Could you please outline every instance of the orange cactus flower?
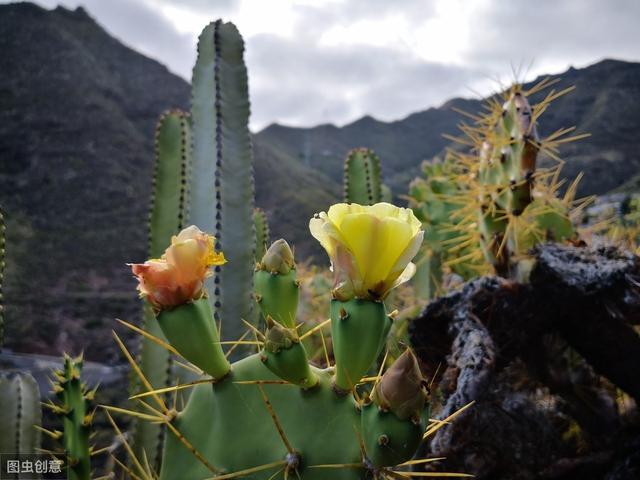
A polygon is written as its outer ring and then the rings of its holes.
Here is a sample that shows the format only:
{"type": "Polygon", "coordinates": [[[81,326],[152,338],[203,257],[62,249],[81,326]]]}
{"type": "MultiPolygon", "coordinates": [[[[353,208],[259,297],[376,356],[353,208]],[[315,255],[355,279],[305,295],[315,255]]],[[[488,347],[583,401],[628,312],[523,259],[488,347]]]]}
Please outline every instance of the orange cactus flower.
{"type": "Polygon", "coordinates": [[[142,264],[131,264],[132,271],[139,282],[138,289],[141,297],[146,298],[156,311],[173,308],[179,305],[199,299],[205,295],[204,284],[205,279],[212,275],[210,267],[224,264],[226,261],[222,252],[216,252],[214,248],[215,238],[201,231],[195,226],[190,226],[181,231],[177,236],[173,236],[170,245],[160,259],[151,259],[142,264]]]}

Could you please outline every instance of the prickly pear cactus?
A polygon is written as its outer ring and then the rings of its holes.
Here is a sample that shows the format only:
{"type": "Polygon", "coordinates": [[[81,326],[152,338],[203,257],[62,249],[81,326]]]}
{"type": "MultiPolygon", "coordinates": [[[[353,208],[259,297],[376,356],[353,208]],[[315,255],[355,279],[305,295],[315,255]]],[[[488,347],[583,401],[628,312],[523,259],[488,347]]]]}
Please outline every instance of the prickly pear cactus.
{"type": "Polygon", "coordinates": [[[477,172],[479,202],[478,221],[481,246],[486,259],[493,265],[497,273],[503,276],[522,276],[518,269],[521,259],[532,246],[546,240],[563,241],[574,236],[575,232],[570,217],[576,187],[569,188],[569,195],[562,199],[555,198],[557,175],[537,175],[536,167],[539,150],[550,154],[554,149],[553,140],[547,144],[538,137],[536,123],[539,116],[550,101],[549,96],[541,103],[532,108],[523,89],[517,84],[505,93],[505,101],[501,107],[496,104],[492,113],[497,119],[493,128],[486,129],[480,137],[478,148],[479,162],[477,172]]]}
{"type": "Polygon", "coordinates": [[[24,373],[1,373],[0,380],[0,452],[7,454],[31,454],[36,453],[40,447],[41,432],[37,429],[41,423],[40,393],[37,382],[31,375],[24,373]]]}
{"type": "MultiPolygon", "coordinates": [[[[381,202],[372,206],[339,203],[311,220],[310,231],[328,252],[333,265],[334,283],[328,308],[330,320],[300,336],[297,325],[299,289],[293,252],[285,240],[274,241],[254,270],[255,295],[266,324],[264,332],[247,323],[254,340],[240,340],[234,343],[254,345],[258,351],[234,363],[228,362],[218,331],[204,285],[210,267],[229,268],[222,253],[212,250],[216,240],[192,226],[176,236],[161,258],[131,266],[140,283],[139,288],[155,314],[167,342],[164,346],[207,375],[200,380],[157,390],[141,375],[146,390],[134,398],[146,404],[146,412],[124,412],[168,427],[159,479],[247,478],[252,479],[287,478],[294,475],[307,480],[332,479],[396,478],[413,466],[429,460],[413,458],[425,436],[445,423],[430,421],[426,385],[414,354],[408,349],[389,366],[384,351],[393,318],[384,305],[389,292],[416,273],[412,260],[422,243],[423,230],[411,211],[381,202]],[[336,363],[320,369],[310,363],[304,345],[304,338],[330,326],[333,348],[326,358],[334,358],[336,363]],[[189,388],[193,390],[184,409],[167,405],[161,395],[189,388]]],[[[154,475],[139,461],[133,461],[134,474],[146,478],[154,475]]],[[[141,371],[119,341],[135,372],[141,371]]]]}

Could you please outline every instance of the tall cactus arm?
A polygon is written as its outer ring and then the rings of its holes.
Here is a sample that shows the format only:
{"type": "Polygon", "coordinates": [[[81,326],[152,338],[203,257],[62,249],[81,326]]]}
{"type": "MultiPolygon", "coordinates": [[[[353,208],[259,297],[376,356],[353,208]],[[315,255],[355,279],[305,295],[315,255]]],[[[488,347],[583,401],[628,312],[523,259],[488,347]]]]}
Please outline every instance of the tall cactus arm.
{"type": "Polygon", "coordinates": [[[358,203],[364,205],[371,205],[380,202],[382,196],[381,173],[380,160],[372,150],[364,148],[359,148],[349,152],[345,161],[344,172],[344,198],[347,203],[358,203]]]}
{"type": "Polygon", "coordinates": [[[155,142],[156,156],[156,169],[154,179],[154,189],[150,215],[149,242],[149,253],[152,258],[157,258],[163,253],[172,236],[176,234],[184,227],[187,214],[187,171],[189,167],[190,159],[191,128],[188,114],[179,110],[174,110],[163,113],[157,125],[155,142]]]}
{"type": "Polygon", "coordinates": [[[191,209],[190,222],[205,230],[215,232],[219,249],[223,250],[229,263],[226,268],[217,270],[208,287],[217,314],[223,321],[227,338],[238,337],[243,329],[241,319],[250,319],[252,306],[251,299],[255,244],[253,217],[253,162],[248,123],[250,110],[247,71],[243,60],[244,42],[234,24],[216,21],[205,28],[199,39],[199,50],[193,78],[193,165],[195,174],[191,181],[191,209]]]}
{"type": "Polygon", "coordinates": [[[34,454],[40,447],[40,433],[35,427],[41,425],[40,393],[37,383],[30,374],[9,374],[0,376],[0,453],[34,454]]]}
{"type": "MultiPolygon", "coordinates": [[[[183,227],[187,212],[187,173],[190,161],[190,145],[191,141],[190,120],[186,113],[178,110],[173,110],[162,115],[157,125],[155,142],[156,156],[156,167],[154,177],[154,190],[151,205],[149,225],[149,254],[151,258],[158,258],[170,242],[171,236],[178,233],[183,227]]],[[[157,388],[166,387],[172,383],[172,363],[170,355],[167,350],[144,338],[141,345],[139,360],[143,372],[153,386],[157,388]]],[[[144,451],[150,462],[158,466],[160,460],[164,429],[159,425],[146,422],[137,422],[133,442],[135,452],[140,455],[144,451]]],[[[163,338],[162,332],[150,307],[146,304],[143,313],[145,330],[157,337],[163,338]]],[[[133,385],[134,393],[138,393],[139,385],[133,385]]]]}

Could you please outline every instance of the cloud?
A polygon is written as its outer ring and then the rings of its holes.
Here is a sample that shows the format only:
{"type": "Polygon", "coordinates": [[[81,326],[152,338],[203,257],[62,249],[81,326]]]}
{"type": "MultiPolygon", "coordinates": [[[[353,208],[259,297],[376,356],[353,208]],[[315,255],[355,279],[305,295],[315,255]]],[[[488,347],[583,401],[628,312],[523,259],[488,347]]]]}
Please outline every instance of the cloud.
{"type": "MultiPolygon", "coordinates": [[[[493,78],[512,79],[511,66],[535,64],[523,81],[543,73],[559,73],[571,65],[579,67],[609,57],[631,60],[640,60],[640,28],[635,27],[640,14],[640,0],[539,0],[535,2],[523,0],[276,0],[105,0],[61,0],[62,5],[74,8],[81,3],[112,34],[130,46],[166,64],[172,71],[190,80],[198,32],[211,19],[223,17],[236,23],[245,37],[252,98],[252,128],[259,129],[274,121],[300,126],[326,122],[344,124],[368,113],[381,120],[393,120],[441,103],[454,96],[490,93],[497,85],[493,78]]],[[[42,5],[53,8],[60,0],[37,0],[42,5]]]]}
{"type": "Polygon", "coordinates": [[[275,35],[259,35],[248,40],[247,59],[252,68],[251,75],[252,104],[261,107],[253,110],[255,124],[262,125],[272,120],[288,124],[343,123],[353,120],[369,112],[384,120],[392,120],[430,105],[441,102],[454,92],[460,93],[475,75],[473,71],[463,67],[426,62],[392,48],[370,47],[320,47],[312,42],[291,42],[275,35]]]}
{"type": "Polygon", "coordinates": [[[557,1],[541,0],[536,2],[520,1],[488,1],[470,27],[470,36],[474,41],[468,44],[465,54],[466,61],[474,65],[483,65],[488,69],[503,69],[506,62],[520,63],[533,61],[538,70],[548,68],[565,68],[571,64],[583,65],[607,57],[634,59],[640,58],[640,30],[637,23],[640,18],[640,3],[636,0],[571,0],[557,1]]]}

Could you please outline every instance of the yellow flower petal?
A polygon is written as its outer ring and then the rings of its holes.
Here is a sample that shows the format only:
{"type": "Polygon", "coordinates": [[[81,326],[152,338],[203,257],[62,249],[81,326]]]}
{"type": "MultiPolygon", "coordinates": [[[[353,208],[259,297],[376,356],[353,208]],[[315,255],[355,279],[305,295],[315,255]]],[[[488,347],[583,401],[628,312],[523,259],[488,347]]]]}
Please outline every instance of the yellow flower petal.
{"type": "Polygon", "coordinates": [[[342,297],[347,292],[356,297],[377,299],[384,297],[395,281],[403,275],[407,266],[416,253],[422,241],[423,234],[420,221],[416,218],[411,209],[397,207],[388,203],[381,203],[371,206],[341,203],[331,206],[327,213],[322,212],[310,221],[310,231],[326,250],[331,260],[334,273],[334,287],[342,297]]]}

